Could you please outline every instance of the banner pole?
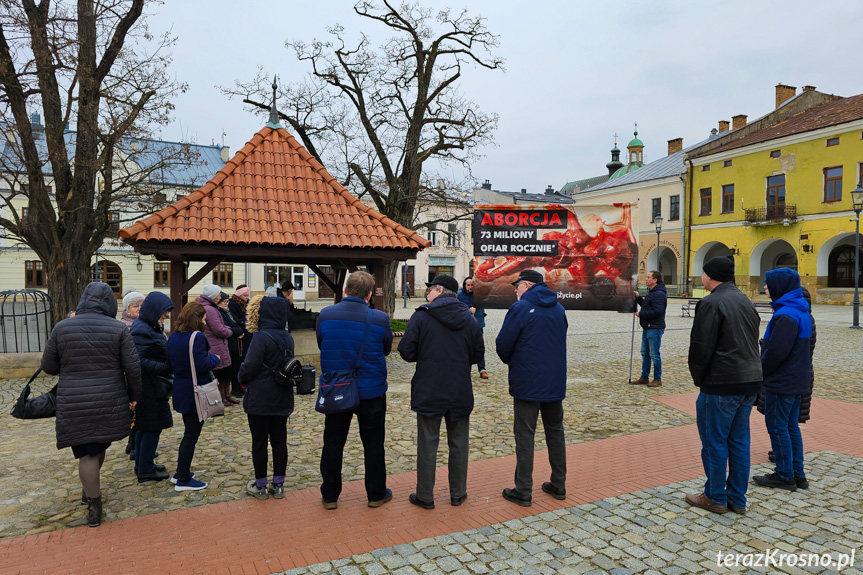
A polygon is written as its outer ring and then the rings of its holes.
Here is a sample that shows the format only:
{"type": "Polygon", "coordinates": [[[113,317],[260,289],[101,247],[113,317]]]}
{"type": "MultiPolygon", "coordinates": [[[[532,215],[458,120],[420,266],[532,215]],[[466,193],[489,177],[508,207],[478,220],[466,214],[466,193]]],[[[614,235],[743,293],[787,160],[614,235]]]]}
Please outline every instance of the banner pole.
{"type": "Polygon", "coordinates": [[[632,378],[631,380],[632,372],[632,367],[634,352],[634,345],[635,323],[637,306],[634,306],[634,309],[632,313],[632,323],[631,346],[630,354],[629,371],[629,376],[628,383],[632,384],[632,378]]]}

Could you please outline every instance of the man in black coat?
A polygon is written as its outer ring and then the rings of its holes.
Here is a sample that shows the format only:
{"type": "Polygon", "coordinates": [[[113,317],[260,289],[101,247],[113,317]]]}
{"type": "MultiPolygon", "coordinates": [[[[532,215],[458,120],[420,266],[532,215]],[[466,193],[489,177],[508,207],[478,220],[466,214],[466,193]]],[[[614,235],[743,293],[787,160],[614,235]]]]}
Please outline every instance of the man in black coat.
{"type": "Polygon", "coordinates": [[[645,384],[649,387],[661,387],[661,362],[660,351],[661,339],[666,326],[665,318],[667,303],[667,293],[661,272],[655,270],[648,272],[645,282],[649,290],[646,296],[642,297],[636,292],[636,303],[641,306],[641,311],[636,313],[643,331],[641,349],[642,361],[642,370],[640,378],[630,383],[633,384],[645,384]],[[653,364],[654,374],[654,379],[649,382],[651,363],[653,364]]]}
{"type": "Polygon", "coordinates": [[[448,465],[451,505],[460,506],[467,498],[466,485],[468,458],[469,417],[474,405],[471,378],[471,367],[485,355],[482,332],[466,305],[457,299],[458,282],[450,276],[438,275],[428,284],[427,303],[419,307],[410,320],[398,349],[403,360],[418,363],[411,384],[411,409],[417,413],[418,438],[417,443],[417,489],[410,496],[410,502],[426,509],[433,509],[436,462],[441,420],[446,420],[449,455],[448,465]]]}

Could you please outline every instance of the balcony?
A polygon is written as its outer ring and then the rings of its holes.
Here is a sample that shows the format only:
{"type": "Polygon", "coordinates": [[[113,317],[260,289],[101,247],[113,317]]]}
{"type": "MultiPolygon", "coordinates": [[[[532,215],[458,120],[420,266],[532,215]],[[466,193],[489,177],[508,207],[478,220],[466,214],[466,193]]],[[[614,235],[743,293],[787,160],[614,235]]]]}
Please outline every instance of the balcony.
{"type": "Polygon", "coordinates": [[[790,204],[781,204],[762,208],[744,209],[744,221],[751,225],[765,225],[783,223],[788,223],[796,221],[796,205],[790,204]]]}

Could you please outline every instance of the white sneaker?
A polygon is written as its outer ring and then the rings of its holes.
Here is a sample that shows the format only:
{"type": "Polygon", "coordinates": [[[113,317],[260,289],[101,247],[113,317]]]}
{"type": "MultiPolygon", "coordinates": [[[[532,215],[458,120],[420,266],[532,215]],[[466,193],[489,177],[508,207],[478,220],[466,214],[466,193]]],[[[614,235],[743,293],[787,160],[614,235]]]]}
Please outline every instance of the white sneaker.
{"type": "MultiPolygon", "coordinates": [[[[176,474],[174,474],[170,479],[170,481],[171,483],[176,485],[178,482],[176,474]]],[[[195,476],[195,472],[191,472],[190,478],[192,478],[192,480],[195,476]]]]}
{"type": "Polygon", "coordinates": [[[175,485],[174,489],[179,492],[186,491],[193,491],[202,490],[206,488],[208,484],[197,480],[193,478],[186,482],[181,483],[179,482],[175,485]]]}

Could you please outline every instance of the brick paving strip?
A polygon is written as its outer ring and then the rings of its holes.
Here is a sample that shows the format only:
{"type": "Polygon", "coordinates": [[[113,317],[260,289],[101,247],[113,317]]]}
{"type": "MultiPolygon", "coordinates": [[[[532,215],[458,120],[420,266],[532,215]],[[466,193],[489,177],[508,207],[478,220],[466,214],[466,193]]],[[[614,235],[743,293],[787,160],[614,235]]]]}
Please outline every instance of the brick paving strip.
{"type": "MultiPolygon", "coordinates": [[[[702,473],[699,455],[700,445],[694,424],[569,445],[568,499],[560,502],[540,492],[539,484],[549,473],[545,451],[536,454],[534,506],[522,509],[502,499],[499,492],[511,483],[515,462],[513,455],[470,463],[468,499],[464,506],[453,508],[447,502],[445,469],[438,470],[438,509],[427,511],[411,506],[406,497],[415,487],[415,474],[409,472],[391,476],[388,483],[395,493],[394,501],[379,509],[367,509],[362,481],[346,483],[338,511],[323,511],[317,488],[287,493],[284,501],[246,499],[104,523],[99,529],[80,527],[0,541],[0,575],[42,573],[192,573],[267,574],[340,559],[443,535],[482,528],[514,520],[537,521],[531,517],[688,480],[697,491],[702,473]]],[[[832,451],[861,458],[863,451],[859,422],[863,417],[863,405],[816,398],[813,403],[813,420],[805,426],[804,444],[809,452],[832,451]]],[[[753,411],[753,462],[765,463],[770,441],[763,429],[763,418],[753,411]]],[[[671,407],[692,411],[696,393],[655,398],[671,407]]],[[[859,519],[861,490],[843,490],[847,498],[856,493],[852,506],[859,519]]],[[[859,465],[848,469],[860,479],[859,465]]],[[[623,531],[634,533],[637,522],[623,531]]],[[[744,521],[756,521],[755,513],[744,521]]],[[[811,493],[817,500],[818,487],[811,493]]]]}

